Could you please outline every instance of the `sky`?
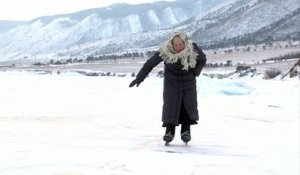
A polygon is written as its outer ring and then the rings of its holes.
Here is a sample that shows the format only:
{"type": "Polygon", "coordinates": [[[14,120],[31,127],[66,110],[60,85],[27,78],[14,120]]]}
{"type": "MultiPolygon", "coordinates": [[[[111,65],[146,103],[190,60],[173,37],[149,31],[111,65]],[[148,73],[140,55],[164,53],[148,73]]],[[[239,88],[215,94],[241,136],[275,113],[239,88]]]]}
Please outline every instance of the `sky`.
{"type": "Polygon", "coordinates": [[[138,4],[150,2],[161,1],[173,1],[171,0],[0,0],[0,20],[15,20],[28,21],[37,17],[44,16],[60,14],[76,12],[79,11],[92,8],[96,8],[108,6],[117,3],[121,3],[138,4]]]}

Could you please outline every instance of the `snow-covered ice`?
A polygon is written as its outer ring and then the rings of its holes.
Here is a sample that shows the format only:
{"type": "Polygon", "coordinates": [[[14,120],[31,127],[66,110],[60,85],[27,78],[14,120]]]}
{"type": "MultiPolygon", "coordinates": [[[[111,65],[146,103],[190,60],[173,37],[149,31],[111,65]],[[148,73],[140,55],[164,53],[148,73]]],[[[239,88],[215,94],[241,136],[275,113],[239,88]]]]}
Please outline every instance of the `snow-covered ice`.
{"type": "Polygon", "coordinates": [[[74,74],[56,75],[36,75],[32,73],[16,72],[0,72],[0,175],[65,175],[132,174],[141,175],[145,174],[218,175],[299,175],[299,110],[300,102],[299,79],[265,80],[258,78],[211,79],[204,76],[197,77],[198,89],[198,105],[200,116],[199,124],[192,127],[192,140],[187,148],[179,138],[178,130],[171,147],[165,147],[162,138],[164,130],[161,126],[162,90],[163,79],[153,76],[148,77],[138,88],[127,88],[133,77],[88,77],[74,74]]]}

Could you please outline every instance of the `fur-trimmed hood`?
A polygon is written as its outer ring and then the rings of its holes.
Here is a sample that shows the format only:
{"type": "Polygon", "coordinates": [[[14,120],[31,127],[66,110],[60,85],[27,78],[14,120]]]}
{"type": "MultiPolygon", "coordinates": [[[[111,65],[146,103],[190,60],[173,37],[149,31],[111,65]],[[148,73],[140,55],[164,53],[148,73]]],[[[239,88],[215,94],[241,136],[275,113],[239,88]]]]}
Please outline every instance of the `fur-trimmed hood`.
{"type": "Polygon", "coordinates": [[[194,51],[193,43],[192,42],[188,40],[187,35],[182,32],[172,32],[168,40],[162,44],[159,50],[159,55],[166,63],[170,63],[172,64],[178,62],[179,59],[180,61],[183,66],[182,70],[186,70],[187,71],[191,68],[195,68],[196,64],[196,60],[198,55],[198,53],[194,51]],[[180,37],[184,42],[185,46],[185,49],[178,53],[175,52],[172,45],[172,41],[175,36],[176,38],[176,36],[180,37]]]}

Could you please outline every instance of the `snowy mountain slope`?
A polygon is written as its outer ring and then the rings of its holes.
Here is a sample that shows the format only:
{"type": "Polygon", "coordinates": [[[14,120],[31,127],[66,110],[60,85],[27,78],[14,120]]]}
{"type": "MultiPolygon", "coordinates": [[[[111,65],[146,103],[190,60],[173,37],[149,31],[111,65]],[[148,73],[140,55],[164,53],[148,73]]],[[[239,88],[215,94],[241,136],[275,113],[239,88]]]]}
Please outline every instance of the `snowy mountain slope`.
{"type": "Polygon", "coordinates": [[[240,0],[233,4],[231,8],[217,16],[213,15],[208,15],[199,20],[193,22],[197,24],[202,23],[210,24],[198,29],[193,33],[193,36],[196,40],[204,42],[212,42],[221,40],[225,38],[232,38],[236,36],[243,35],[247,33],[252,33],[283,18],[286,15],[291,13],[298,8],[297,4],[300,2],[297,0],[290,0],[283,3],[281,0],[269,1],[243,0],[240,0]]]}
{"type": "MultiPolygon", "coordinates": [[[[283,19],[287,23],[291,25],[286,26],[282,26],[280,30],[278,25],[272,28],[272,30],[277,31],[278,37],[281,36],[298,31],[299,16],[295,15],[291,19],[289,18],[285,19],[286,14],[296,13],[292,11],[297,7],[297,0],[289,0],[283,5],[278,2],[273,4],[269,1],[243,0],[236,1],[232,0],[228,1],[224,1],[211,9],[208,8],[197,16],[178,25],[174,28],[167,29],[156,31],[145,32],[141,34],[134,34],[106,40],[102,40],[93,44],[95,51],[88,51],[83,47],[74,49],[65,54],[66,56],[72,53],[75,55],[84,55],[90,53],[90,55],[98,55],[99,53],[112,52],[120,50],[127,50],[139,48],[158,46],[163,40],[167,39],[169,33],[173,30],[181,30],[187,32],[192,39],[200,43],[206,43],[219,41],[225,38],[233,38],[237,36],[262,30],[263,27],[271,25],[283,19]],[[106,46],[105,43],[115,43],[117,44],[106,46]],[[201,17],[201,21],[197,19],[201,17]]],[[[91,48],[90,46],[86,45],[86,48],[91,48]]]]}
{"type": "Polygon", "coordinates": [[[296,40],[300,38],[300,8],[296,9],[292,14],[287,15],[283,18],[268,25],[255,32],[241,36],[238,36],[230,39],[224,40],[218,43],[215,43],[216,46],[221,45],[226,42],[228,46],[229,45],[236,45],[236,43],[250,44],[253,43],[270,42],[278,40],[296,40]]]}
{"type": "Polygon", "coordinates": [[[282,37],[283,36],[289,36],[290,40],[291,39],[296,36],[299,36],[300,32],[300,8],[297,9],[297,10],[292,13],[294,14],[288,15],[284,18],[276,22],[271,24],[272,25],[267,26],[260,30],[252,34],[253,36],[253,38],[259,38],[263,39],[271,37],[274,39],[277,39],[282,37]]]}
{"type": "Polygon", "coordinates": [[[162,28],[166,28],[179,23],[189,18],[198,12],[196,2],[195,0],[190,0],[190,4],[183,1],[167,2],[159,2],[148,4],[135,5],[119,4],[104,8],[87,10],[71,14],[59,15],[47,17],[41,17],[33,20],[8,32],[0,34],[0,46],[1,48],[0,55],[8,55],[11,57],[20,57],[26,53],[34,54],[52,52],[72,45],[108,38],[122,36],[134,33],[140,33],[144,31],[150,31],[162,28]]]}
{"type": "MultiPolygon", "coordinates": [[[[104,38],[100,40],[77,45],[72,47],[68,47],[64,49],[59,50],[47,56],[56,59],[62,58],[60,59],[73,58],[85,58],[88,56],[99,56],[105,54],[109,54],[114,53],[114,54],[130,52],[153,50],[153,48],[157,48],[158,45],[160,45],[160,41],[167,39],[168,34],[172,31],[170,30],[152,31],[121,36],[120,37],[104,38]]],[[[45,54],[37,55],[31,55],[37,58],[45,58],[45,54]]]]}
{"type": "MultiPolygon", "coordinates": [[[[277,0],[272,1],[268,0],[207,0],[203,1],[197,0],[180,0],[172,2],[161,2],[137,5],[117,4],[109,7],[98,9],[92,9],[79,12],[72,14],[68,14],[37,18],[26,24],[15,28],[7,32],[0,34],[0,60],[28,58],[45,58],[80,57],[85,58],[90,55],[99,55],[108,53],[132,51],[156,47],[164,40],[167,39],[169,33],[174,30],[179,30],[187,32],[190,38],[203,45],[214,43],[225,39],[237,37],[256,32],[279,21],[287,15],[291,15],[299,6],[299,0],[289,0],[285,1],[277,0]]],[[[298,27],[299,15],[295,15],[289,23],[277,29],[278,25],[272,30],[277,31],[276,38],[298,32],[298,27]]]]}

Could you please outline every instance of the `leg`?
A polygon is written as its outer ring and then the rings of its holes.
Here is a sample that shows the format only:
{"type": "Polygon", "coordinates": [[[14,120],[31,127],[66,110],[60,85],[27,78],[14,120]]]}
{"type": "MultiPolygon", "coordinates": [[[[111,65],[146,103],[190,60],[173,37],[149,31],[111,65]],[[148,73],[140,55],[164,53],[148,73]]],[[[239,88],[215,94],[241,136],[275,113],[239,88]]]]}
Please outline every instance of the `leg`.
{"type": "Polygon", "coordinates": [[[189,118],[185,108],[183,104],[182,103],[180,119],[181,121],[181,137],[182,141],[186,143],[190,141],[191,139],[191,135],[190,124],[191,122],[189,118]]]}
{"type": "Polygon", "coordinates": [[[190,131],[190,124],[188,123],[182,123],[181,126],[181,134],[182,134],[187,131],[190,131]]]}

